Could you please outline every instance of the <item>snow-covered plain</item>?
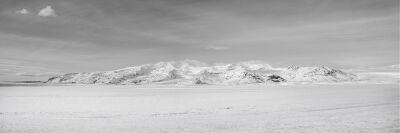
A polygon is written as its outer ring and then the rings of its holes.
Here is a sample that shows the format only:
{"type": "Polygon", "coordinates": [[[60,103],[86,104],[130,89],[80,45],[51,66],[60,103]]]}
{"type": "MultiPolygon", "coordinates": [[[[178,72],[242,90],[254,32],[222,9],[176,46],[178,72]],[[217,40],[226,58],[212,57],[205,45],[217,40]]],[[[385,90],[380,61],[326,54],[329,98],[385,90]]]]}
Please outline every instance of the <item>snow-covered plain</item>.
{"type": "Polygon", "coordinates": [[[89,133],[94,132],[98,133],[149,132],[256,132],[264,133],[269,132],[313,132],[318,133],[337,132],[347,132],[351,133],[358,132],[399,132],[399,82],[388,84],[375,84],[361,83],[339,84],[274,85],[219,86],[213,85],[187,86],[150,86],[120,85],[75,85],[53,86],[22,86],[0,87],[0,133],[19,133],[23,132],[34,133],[46,132],[50,133],[63,132],[67,133],[76,132],[89,133]]]}

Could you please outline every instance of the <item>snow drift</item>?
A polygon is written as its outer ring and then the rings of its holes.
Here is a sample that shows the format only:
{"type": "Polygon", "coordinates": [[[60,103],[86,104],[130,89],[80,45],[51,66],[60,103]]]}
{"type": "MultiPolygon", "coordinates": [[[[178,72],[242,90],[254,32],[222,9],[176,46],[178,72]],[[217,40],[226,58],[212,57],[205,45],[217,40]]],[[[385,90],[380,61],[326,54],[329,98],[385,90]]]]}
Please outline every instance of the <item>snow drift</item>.
{"type": "Polygon", "coordinates": [[[356,75],[332,68],[324,66],[320,67],[305,67],[291,66],[287,68],[274,68],[267,64],[254,62],[245,62],[234,64],[227,64],[208,66],[203,63],[196,61],[178,61],[176,62],[161,62],[153,64],[148,64],[124,68],[122,69],[110,71],[83,73],[70,73],[63,75],[50,78],[46,83],[60,83],[71,84],[75,83],[80,84],[205,84],[228,85],[251,84],[264,84],[286,82],[308,82],[312,83],[317,82],[335,82],[352,81],[356,79],[356,75]]]}

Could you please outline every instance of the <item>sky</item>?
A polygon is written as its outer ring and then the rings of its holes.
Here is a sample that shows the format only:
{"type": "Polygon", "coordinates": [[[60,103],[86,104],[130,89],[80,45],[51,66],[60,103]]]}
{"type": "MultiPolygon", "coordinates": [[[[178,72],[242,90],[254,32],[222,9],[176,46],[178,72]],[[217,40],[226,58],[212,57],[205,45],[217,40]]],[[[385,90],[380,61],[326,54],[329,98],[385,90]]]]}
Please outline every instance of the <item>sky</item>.
{"type": "Polygon", "coordinates": [[[111,70],[140,64],[189,59],[201,61],[207,63],[232,63],[253,60],[264,61],[274,66],[282,66],[295,65],[303,66],[324,65],[342,68],[381,66],[399,64],[399,0],[394,0],[0,0],[0,81],[23,80],[44,80],[54,75],[72,72],[85,72],[111,70]]]}

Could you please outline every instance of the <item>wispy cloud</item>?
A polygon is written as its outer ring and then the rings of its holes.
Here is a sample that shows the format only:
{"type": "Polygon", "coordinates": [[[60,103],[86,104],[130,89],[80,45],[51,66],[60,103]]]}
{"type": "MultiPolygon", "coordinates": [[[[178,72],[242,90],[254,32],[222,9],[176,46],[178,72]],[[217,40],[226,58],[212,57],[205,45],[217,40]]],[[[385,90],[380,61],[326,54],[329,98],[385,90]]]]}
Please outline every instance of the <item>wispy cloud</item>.
{"type": "Polygon", "coordinates": [[[49,5],[39,11],[38,16],[47,17],[57,16],[54,9],[49,5]]]}
{"type": "Polygon", "coordinates": [[[24,72],[20,72],[15,74],[18,76],[33,77],[41,77],[46,76],[44,77],[55,76],[60,75],[60,73],[48,72],[42,72],[32,73],[24,72]]]}
{"type": "Polygon", "coordinates": [[[46,79],[49,77],[58,75],[60,74],[57,69],[50,68],[46,66],[46,64],[37,63],[32,61],[9,59],[0,58],[0,81],[5,80],[10,80],[25,79],[34,78],[39,80],[46,79]]]}
{"type": "Polygon", "coordinates": [[[25,15],[26,14],[30,14],[30,12],[26,9],[24,8],[15,12],[18,14],[22,14],[25,15]]]}
{"type": "Polygon", "coordinates": [[[228,48],[229,47],[219,46],[206,46],[206,49],[217,50],[227,50],[228,48]]]}

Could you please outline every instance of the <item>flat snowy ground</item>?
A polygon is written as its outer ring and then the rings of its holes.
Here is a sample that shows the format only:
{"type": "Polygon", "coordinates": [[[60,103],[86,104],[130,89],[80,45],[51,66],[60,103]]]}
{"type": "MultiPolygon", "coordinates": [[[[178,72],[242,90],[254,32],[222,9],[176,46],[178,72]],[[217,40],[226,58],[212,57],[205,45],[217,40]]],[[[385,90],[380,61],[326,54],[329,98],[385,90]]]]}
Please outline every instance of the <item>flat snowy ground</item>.
{"type": "Polygon", "coordinates": [[[312,132],[321,133],[332,132],[336,133],[341,132],[399,132],[399,84],[347,84],[345,85],[305,85],[283,86],[246,86],[230,87],[224,86],[176,87],[151,87],[98,85],[76,86],[29,86],[0,87],[0,133],[45,132],[51,133],[62,132],[80,132],[87,133],[94,132],[115,133],[132,132],[259,132],[312,132]]]}

